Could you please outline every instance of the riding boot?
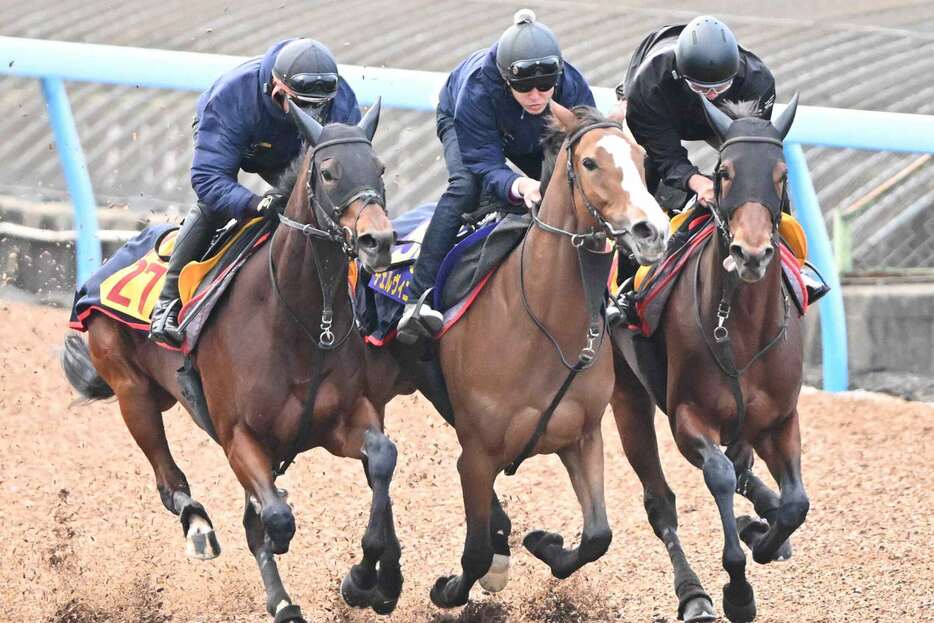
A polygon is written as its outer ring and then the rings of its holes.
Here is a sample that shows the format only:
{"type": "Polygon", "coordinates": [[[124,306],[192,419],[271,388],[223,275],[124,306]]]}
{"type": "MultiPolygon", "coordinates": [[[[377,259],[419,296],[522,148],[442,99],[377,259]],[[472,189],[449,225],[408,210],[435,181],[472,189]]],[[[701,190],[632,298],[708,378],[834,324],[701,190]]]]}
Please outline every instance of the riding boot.
{"type": "Polygon", "coordinates": [[[813,304],[829,292],[831,288],[819,273],[807,262],[800,272],[806,289],[808,297],[808,305],[813,304]]]}
{"type": "Polygon", "coordinates": [[[404,344],[413,344],[421,337],[432,337],[440,331],[443,326],[443,315],[432,307],[426,302],[429,296],[433,293],[433,289],[428,289],[414,302],[407,303],[397,327],[397,339],[404,344]]]}
{"type": "Polygon", "coordinates": [[[606,311],[608,324],[612,327],[619,323],[630,325],[639,323],[638,315],[635,306],[634,277],[640,266],[637,262],[626,256],[621,254],[619,258],[617,279],[621,281],[618,295],[615,299],[611,297],[606,311]]]}
{"type": "Polygon", "coordinates": [[[175,245],[170,257],[163,287],[158,300],[153,310],[149,336],[152,341],[164,343],[175,346],[180,345],[184,338],[178,327],[178,316],[181,306],[178,284],[178,280],[181,270],[190,262],[200,258],[216,230],[215,224],[209,216],[204,213],[202,206],[198,204],[191,209],[186,217],[176,238],[175,245]]]}

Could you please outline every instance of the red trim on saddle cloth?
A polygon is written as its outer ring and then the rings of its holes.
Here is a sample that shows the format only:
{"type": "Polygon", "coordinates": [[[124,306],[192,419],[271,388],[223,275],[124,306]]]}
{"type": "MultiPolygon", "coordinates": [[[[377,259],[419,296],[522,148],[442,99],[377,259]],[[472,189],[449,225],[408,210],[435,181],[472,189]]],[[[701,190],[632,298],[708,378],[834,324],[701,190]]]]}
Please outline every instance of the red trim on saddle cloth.
{"type": "MultiPolygon", "coordinates": [[[[199,293],[188,301],[179,312],[178,317],[179,323],[183,322],[189,310],[206,295],[213,291],[213,285],[224,278],[237,263],[236,258],[226,268],[212,280],[210,284],[199,293]]],[[[256,240],[249,250],[248,255],[252,255],[257,247],[261,246],[270,236],[269,232],[256,240]]]]}
{"type": "Polygon", "coordinates": [[[378,339],[372,336],[365,336],[365,342],[379,347],[383,346],[389,343],[395,339],[397,332],[394,328],[382,339],[378,339]]]}
{"type": "MultiPolygon", "coordinates": [[[[641,321],[638,328],[646,336],[651,335],[651,330],[645,317],[643,309],[648,305],[659,295],[664,291],[667,284],[679,275],[684,265],[693,254],[697,247],[711,235],[715,228],[715,223],[710,223],[692,238],[686,251],[676,255],[669,256],[656,270],[656,274],[662,273],[670,262],[677,260],[677,262],[672,270],[665,274],[661,281],[648,284],[649,292],[644,298],[636,303],[636,308],[641,321]]],[[[689,227],[695,226],[693,220],[689,227]]],[[[701,219],[710,217],[697,217],[701,219]]]]}
{"type": "MultiPolygon", "coordinates": [[[[91,305],[80,314],[77,322],[69,322],[69,327],[85,333],[87,329],[84,325],[87,318],[93,313],[100,313],[118,322],[138,331],[148,332],[149,328],[149,323],[136,323],[128,321],[109,309],[95,305],[91,305]]],[[[180,352],[181,348],[158,342],[158,345],[173,351],[180,352]]]]}
{"type": "Polygon", "coordinates": [[[464,300],[460,302],[449,310],[445,315],[446,316],[444,324],[441,330],[435,338],[437,340],[441,338],[454,324],[456,324],[475,300],[490,278],[496,272],[495,268],[489,272],[483,278],[467,296],[464,300]],[[451,314],[449,318],[447,314],[451,314]]]}

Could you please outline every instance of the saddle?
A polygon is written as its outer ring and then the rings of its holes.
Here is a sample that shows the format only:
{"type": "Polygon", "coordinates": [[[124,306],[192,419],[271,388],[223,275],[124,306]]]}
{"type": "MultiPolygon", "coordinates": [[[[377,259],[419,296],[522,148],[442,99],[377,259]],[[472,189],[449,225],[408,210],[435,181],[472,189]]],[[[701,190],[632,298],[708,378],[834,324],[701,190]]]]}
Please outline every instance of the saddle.
{"type": "MultiPolygon", "coordinates": [[[[444,314],[444,325],[437,338],[442,335],[459,320],[498,266],[521,241],[532,221],[528,214],[504,213],[497,206],[481,204],[480,210],[465,216],[466,227],[462,228],[455,245],[442,262],[434,287],[432,306],[444,314]]],[[[412,269],[419,252],[422,239],[434,212],[435,204],[425,204],[392,221],[400,242],[393,248],[391,265],[388,271],[374,274],[367,280],[362,280],[356,289],[356,303],[367,341],[380,347],[394,340],[396,326],[409,299],[408,288],[412,278],[412,269]]]]}
{"type": "MultiPolygon", "coordinates": [[[[167,223],[147,227],[125,244],[86,281],[76,293],[69,324],[72,329],[87,331],[86,321],[93,312],[102,313],[140,332],[148,332],[151,314],[165,279],[168,258],[174,246],[178,228],[167,223]]],[[[201,261],[188,263],[179,276],[179,290],[183,306],[179,316],[180,325],[186,329],[186,340],[181,349],[186,354],[193,349],[211,311],[246,260],[269,238],[274,226],[264,219],[256,218],[239,227],[227,227],[220,231],[201,261]]]]}

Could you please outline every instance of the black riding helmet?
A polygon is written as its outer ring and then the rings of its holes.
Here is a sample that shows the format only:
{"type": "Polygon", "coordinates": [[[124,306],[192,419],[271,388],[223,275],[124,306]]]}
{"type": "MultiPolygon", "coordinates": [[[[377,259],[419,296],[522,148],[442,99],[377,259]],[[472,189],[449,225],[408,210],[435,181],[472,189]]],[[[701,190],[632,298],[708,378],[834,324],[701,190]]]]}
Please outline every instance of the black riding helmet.
{"type": "Polygon", "coordinates": [[[737,73],[739,66],[739,52],[736,40],[730,29],[720,21],[710,16],[699,16],[689,22],[679,36],[675,52],[677,71],[683,77],[701,86],[716,86],[731,80],[737,73]]]}
{"type": "Polygon", "coordinates": [[[556,37],[550,29],[537,21],[534,12],[529,9],[521,9],[514,14],[514,24],[503,33],[499,40],[496,55],[496,64],[503,79],[516,90],[527,91],[535,86],[546,90],[554,86],[560,76],[563,66],[561,51],[556,37]]]}
{"type": "Polygon", "coordinates": [[[282,82],[288,90],[289,97],[298,101],[299,105],[320,105],[329,101],[337,94],[339,84],[338,67],[334,57],[328,48],[316,40],[304,38],[287,43],[278,53],[272,71],[273,77],[282,82]]]}

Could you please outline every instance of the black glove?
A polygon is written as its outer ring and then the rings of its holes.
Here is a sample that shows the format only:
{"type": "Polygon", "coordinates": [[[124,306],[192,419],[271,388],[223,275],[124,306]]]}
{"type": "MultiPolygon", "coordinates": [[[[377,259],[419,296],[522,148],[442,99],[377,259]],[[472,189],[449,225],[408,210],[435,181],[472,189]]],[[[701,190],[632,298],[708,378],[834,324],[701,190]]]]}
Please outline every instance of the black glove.
{"type": "Polygon", "coordinates": [[[257,215],[268,218],[283,213],[288,201],[288,196],[284,194],[276,192],[267,192],[260,201],[256,209],[257,215]]]}

